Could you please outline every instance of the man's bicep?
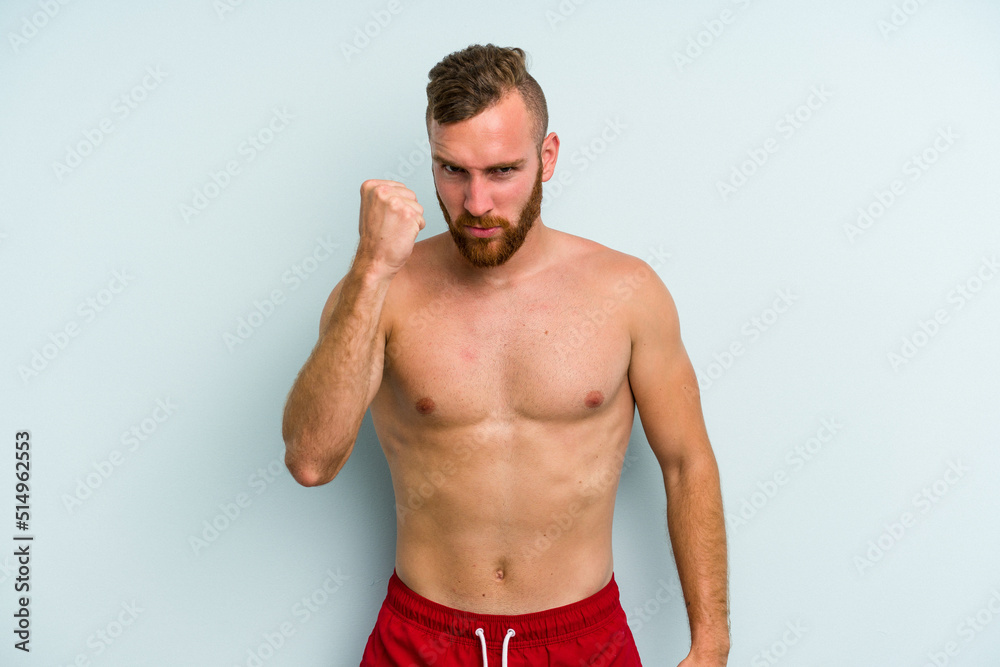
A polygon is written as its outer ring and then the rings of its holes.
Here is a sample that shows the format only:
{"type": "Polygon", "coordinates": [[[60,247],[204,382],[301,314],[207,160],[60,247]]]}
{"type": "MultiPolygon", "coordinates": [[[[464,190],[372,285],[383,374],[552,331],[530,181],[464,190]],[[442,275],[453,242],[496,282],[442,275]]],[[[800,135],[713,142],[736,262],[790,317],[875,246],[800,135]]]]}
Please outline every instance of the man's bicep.
{"type": "Polygon", "coordinates": [[[709,446],[702,410],[696,374],[681,340],[679,320],[675,304],[665,285],[653,271],[653,279],[646,281],[633,310],[632,355],[629,370],[629,380],[646,437],[661,467],[678,466],[691,456],[704,452],[709,446]]]}

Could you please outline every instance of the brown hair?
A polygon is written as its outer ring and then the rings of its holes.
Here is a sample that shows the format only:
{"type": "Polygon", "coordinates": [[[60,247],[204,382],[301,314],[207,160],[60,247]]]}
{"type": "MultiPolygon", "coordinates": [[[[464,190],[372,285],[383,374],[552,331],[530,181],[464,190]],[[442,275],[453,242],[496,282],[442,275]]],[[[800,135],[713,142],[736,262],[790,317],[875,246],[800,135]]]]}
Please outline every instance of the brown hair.
{"type": "Polygon", "coordinates": [[[536,144],[539,149],[546,133],[548,117],[544,95],[537,81],[527,72],[524,50],[514,47],[498,47],[492,44],[472,45],[463,50],[450,53],[428,72],[426,123],[429,131],[432,118],[442,124],[469,119],[497,103],[508,93],[517,89],[533,121],[536,144]]]}

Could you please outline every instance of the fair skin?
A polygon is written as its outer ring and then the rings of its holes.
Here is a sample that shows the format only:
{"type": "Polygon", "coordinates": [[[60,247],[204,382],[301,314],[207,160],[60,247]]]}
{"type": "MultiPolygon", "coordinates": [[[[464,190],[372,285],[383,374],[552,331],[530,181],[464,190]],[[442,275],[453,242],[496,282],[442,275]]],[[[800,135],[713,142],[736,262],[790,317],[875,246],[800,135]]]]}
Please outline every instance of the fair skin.
{"type": "MultiPolygon", "coordinates": [[[[645,262],[588,240],[548,228],[537,217],[522,244],[503,265],[485,268],[471,265],[446,232],[415,243],[424,225],[423,208],[404,185],[390,181],[366,181],[362,188],[361,240],[352,267],[332,292],[321,317],[320,339],[290,392],[283,425],[288,470],[305,486],[324,484],[334,479],[349,458],[362,419],[368,407],[389,466],[397,505],[396,573],[414,592],[444,605],[478,613],[521,614],[568,604],[594,594],[608,583],[613,571],[611,532],[616,491],[636,408],[663,477],[668,504],[668,527],[690,621],[693,646],[681,667],[725,666],[729,648],[725,534],[717,465],[705,429],[695,373],[682,344],[675,305],[664,284],[645,262]]],[[[469,120],[429,127],[436,190],[452,221],[463,215],[501,217],[516,226],[538,173],[548,182],[556,166],[560,141],[554,132],[543,138],[540,157],[527,110],[516,92],[469,120]]]]}

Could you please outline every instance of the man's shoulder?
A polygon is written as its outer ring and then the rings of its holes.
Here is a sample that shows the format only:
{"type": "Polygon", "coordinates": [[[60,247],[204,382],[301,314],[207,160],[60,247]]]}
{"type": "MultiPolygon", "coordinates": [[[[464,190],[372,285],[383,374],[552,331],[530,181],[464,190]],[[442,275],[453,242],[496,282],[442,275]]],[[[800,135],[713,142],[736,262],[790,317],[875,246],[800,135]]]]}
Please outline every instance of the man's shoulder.
{"type": "Polygon", "coordinates": [[[640,278],[648,278],[652,269],[646,261],[628,253],[611,248],[595,240],[563,232],[557,232],[564,237],[563,242],[567,250],[566,268],[576,268],[601,281],[629,280],[633,282],[640,278]]]}
{"type": "Polygon", "coordinates": [[[651,318],[668,324],[676,321],[676,311],[672,296],[655,269],[647,260],[606,246],[596,241],[568,234],[576,255],[566,265],[575,284],[586,286],[605,312],[618,312],[628,323],[629,328],[635,331],[641,322],[648,322],[651,318]]]}

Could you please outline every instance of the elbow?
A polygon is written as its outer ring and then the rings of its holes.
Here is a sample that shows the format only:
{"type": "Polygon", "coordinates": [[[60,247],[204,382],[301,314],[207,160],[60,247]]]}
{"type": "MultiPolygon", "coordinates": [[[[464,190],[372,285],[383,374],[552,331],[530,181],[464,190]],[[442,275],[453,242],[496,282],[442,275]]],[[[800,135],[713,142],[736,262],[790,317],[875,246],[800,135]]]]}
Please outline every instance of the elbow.
{"type": "Polygon", "coordinates": [[[665,483],[669,486],[688,482],[701,484],[706,483],[719,484],[719,470],[716,458],[710,448],[702,448],[695,451],[688,452],[682,456],[671,457],[669,460],[661,461],[661,467],[665,483]]]}
{"type": "Polygon", "coordinates": [[[320,486],[330,481],[326,479],[313,467],[299,463],[290,462],[288,456],[286,455],[285,463],[291,475],[300,486],[311,487],[320,486]]]}
{"type": "Polygon", "coordinates": [[[299,484],[305,487],[312,487],[324,485],[333,480],[343,465],[344,461],[339,459],[335,461],[325,464],[312,458],[294,454],[293,452],[302,451],[310,451],[307,447],[303,448],[302,443],[296,440],[286,440],[285,465],[292,477],[299,484]]]}
{"type": "Polygon", "coordinates": [[[292,477],[298,484],[307,487],[320,486],[323,482],[316,467],[303,457],[303,452],[310,451],[308,444],[303,442],[303,435],[300,430],[292,429],[292,424],[288,418],[286,409],[286,414],[282,426],[282,438],[285,444],[285,452],[284,463],[292,477]]]}
{"type": "Polygon", "coordinates": [[[299,484],[306,487],[310,487],[319,486],[329,481],[323,479],[318,467],[304,460],[300,457],[293,455],[294,447],[293,448],[294,440],[286,441],[285,465],[294,480],[299,484]]]}

